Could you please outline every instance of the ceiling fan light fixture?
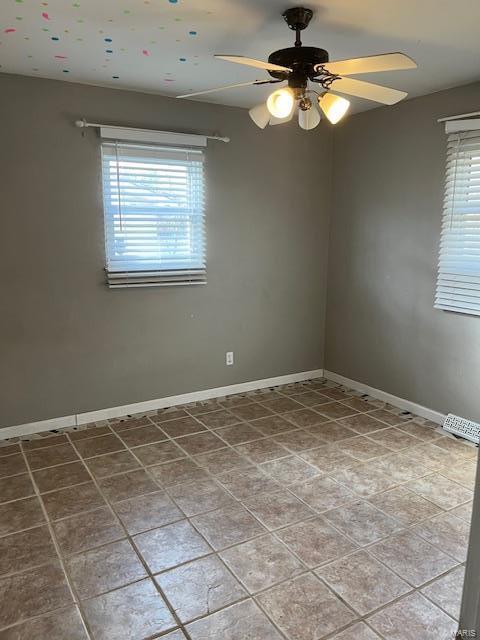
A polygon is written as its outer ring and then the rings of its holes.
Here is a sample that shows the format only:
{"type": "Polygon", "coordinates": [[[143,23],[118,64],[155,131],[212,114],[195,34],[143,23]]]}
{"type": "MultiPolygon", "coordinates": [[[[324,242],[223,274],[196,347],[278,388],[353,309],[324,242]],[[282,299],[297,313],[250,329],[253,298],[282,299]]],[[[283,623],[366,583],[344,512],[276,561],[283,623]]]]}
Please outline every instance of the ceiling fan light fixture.
{"type": "Polygon", "coordinates": [[[295,110],[294,108],[291,113],[287,116],[284,118],[277,118],[273,116],[270,116],[269,123],[269,125],[274,125],[283,124],[288,122],[292,120],[295,110]]]}
{"type": "Polygon", "coordinates": [[[344,98],[330,93],[328,93],[318,97],[318,103],[321,109],[329,121],[333,124],[338,123],[346,114],[350,106],[350,102],[344,98]]]}
{"type": "Polygon", "coordinates": [[[260,128],[263,129],[266,127],[269,122],[271,116],[269,111],[265,103],[262,103],[255,106],[249,110],[249,114],[254,123],[260,128]]]}
{"type": "Polygon", "coordinates": [[[320,114],[317,109],[312,106],[311,108],[307,109],[299,109],[298,114],[298,119],[299,125],[302,129],[306,130],[310,130],[316,127],[320,122],[321,118],[320,114]]]}
{"type": "Polygon", "coordinates": [[[288,117],[292,112],[294,107],[295,101],[293,92],[288,88],[280,88],[268,96],[266,105],[269,112],[274,118],[282,119],[288,117]]]}
{"type": "Polygon", "coordinates": [[[304,96],[299,99],[298,105],[300,110],[306,111],[312,108],[312,103],[309,97],[304,96]]]}

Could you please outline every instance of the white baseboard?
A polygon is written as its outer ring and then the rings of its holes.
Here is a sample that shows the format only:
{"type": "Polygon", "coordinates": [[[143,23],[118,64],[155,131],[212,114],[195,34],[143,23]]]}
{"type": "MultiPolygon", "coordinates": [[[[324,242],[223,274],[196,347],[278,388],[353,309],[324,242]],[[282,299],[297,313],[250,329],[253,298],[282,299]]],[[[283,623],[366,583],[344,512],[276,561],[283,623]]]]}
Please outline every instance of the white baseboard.
{"type": "Polygon", "coordinates": [[[439,424],[442,425],[446,416],[443,414],[434,410],[375,388],[360,382],[353,380],[331,371],[325,370],[324,377],[334,382],[367,394],[375,398],[386,402],[439,424]]]}
{"type": "Polygon", "coordinates": [[[15,437],[64,428],[76,425],[76,415],[70,415],[56,418],[7,427],[5,428],[0,428],[0,440],[15,437]]]}
{"type": "Polygon", "coordinates": [[[124,416],[187,403],[196,402],[239,393],[323,377],[324,373],[322,369],[308,371],[230,385],[141,402],[61,417],[8,427],[0,429],[0,439],[4,439],[89,423],[106,419],[124,416]]]}

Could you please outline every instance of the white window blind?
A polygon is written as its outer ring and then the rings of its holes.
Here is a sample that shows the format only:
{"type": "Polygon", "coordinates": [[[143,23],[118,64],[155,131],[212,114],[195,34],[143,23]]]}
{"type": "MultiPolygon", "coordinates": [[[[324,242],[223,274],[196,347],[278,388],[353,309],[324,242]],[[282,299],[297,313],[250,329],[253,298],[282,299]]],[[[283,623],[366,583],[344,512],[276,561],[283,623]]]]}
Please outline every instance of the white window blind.
{"type": "Polygon", "coordinates": [[[102,162],[107,280],[110,287],[177,285],[204,283],[206,278],[205,265],[204,198],[203,150],[196,149],[112,141],[102,141],[102,162]]]}
{"type": "Polygon", "coordinates": [[[473,315],[480,315],[480,129],[474,130],[461,130],[468,126],[472,129],[476,126],[470,120],[470,125],[456,121],[447,131],[455,131],[448,135],[446,178],[443,216],[440,247],[438,276],[435,303],[435,308],[473,315]]]}

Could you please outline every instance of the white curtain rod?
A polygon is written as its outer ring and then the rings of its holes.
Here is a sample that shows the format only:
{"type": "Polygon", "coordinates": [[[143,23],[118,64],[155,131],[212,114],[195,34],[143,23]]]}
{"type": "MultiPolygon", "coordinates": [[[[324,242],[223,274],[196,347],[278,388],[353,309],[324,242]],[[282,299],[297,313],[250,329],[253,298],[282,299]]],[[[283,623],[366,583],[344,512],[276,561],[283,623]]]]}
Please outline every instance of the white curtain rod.
{"type": "MultiPolygon", "coordinates": [[[[136,132],[153,133],[151,132],[160,133],[173,133],[171,132],[166,132],[148,129],[144,129],[127,127],[123,127],[115,125],[88,122],[84,119],[75,121],[75,126],[79,128],[87,128],[91,127],[96,128],[107,127],[111,129],[128,129],[129,131],[136,132]]],[[[229,137],[213,136],[206,135],[205,138],[213,140],[221,141],[227,143],[231,141],[229,137]]]]}
{"type": "Polygon", "coordinates": [[[465,118],[480,116],[480,111],[476,111],[478,112],[474,112],[457,115],[453,116],[445,117],[437,119],[437,122],[443,122],[465,118]]]}

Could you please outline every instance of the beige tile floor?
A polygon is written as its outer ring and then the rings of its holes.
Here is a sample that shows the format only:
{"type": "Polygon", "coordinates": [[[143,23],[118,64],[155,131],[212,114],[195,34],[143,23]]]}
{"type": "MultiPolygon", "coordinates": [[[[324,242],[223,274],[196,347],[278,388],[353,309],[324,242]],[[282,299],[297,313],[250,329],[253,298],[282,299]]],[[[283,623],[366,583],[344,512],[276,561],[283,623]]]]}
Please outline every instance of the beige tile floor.
{"type": "Polygon", "coordinates": [[[324,380],[314,380],[81,427],[0,443],[0,640],[138,640],[161,637],[170,640],[321,640],[450,640],[456,629],[464,571],[477,449],[447,436],[432,423],[324,380]]]}

